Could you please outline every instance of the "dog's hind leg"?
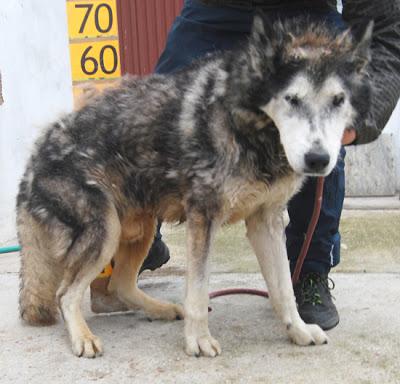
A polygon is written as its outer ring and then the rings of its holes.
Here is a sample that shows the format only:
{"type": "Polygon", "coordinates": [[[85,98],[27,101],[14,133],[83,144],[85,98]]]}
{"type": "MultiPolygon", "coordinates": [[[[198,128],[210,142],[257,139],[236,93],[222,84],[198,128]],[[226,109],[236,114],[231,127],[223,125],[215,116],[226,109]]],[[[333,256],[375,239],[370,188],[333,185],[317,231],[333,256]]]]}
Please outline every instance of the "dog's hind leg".
{"type": "Polygon", "coordinates": [[[305,324],[300,317],[297,309],[290,275],[290,271],[284,239],[284,226],[282,214],[282,210],[261,209],[246,220],[248,238],[255,252],[268,287],[271,304],[286,327],[289,336],[295,344],[306,345],[323,344],[327,342],[327,336],[318,325],[312,324],[305,324]]]}
{"type": "Polygon", "coordinates": [[[93,335],[83,317],[81,310],[81,304],[84,293],[90,284],[102,270],[106,264],[110,262],[117,249],[120,236],[120,224],[118,215],[115,208],[111,208],[103,219],[94,220],[93,223],[87,223],[83,232],[67,256],[70,260],[74,260],[73,264],[68,269],[65,274],[57,295],[62,313],[68,329],[74,354],[81,356],[92,358],[102,354],[102,345],[99,338],[93,335]]]}
{"type": "Polygon", "coordinates": [[[135,309],[142,308],[149,317],[155,319],[173,320],[183,318],[183,309],[178,305],[157,300],[144,293],[137,285],[138,274],[143,262],[147,256],[153,240],[154,236],[156,222],[154,218],[149,216],[143,215],[136,225],[140,227],[140,235],[135,239],[130,241],[122,240],[118,250],[114,258],[114,266],[109,285],[108,290],[117,294],[118,298],[126,304],[130,308],[135,309]]]}
{"type": "Polygon", "coordinates": [[[208,218],[205,215],[194,209],[190,209],[187,215],[187,253],[188,251],[187,267],[185,309],[185,332],[186,346],[185,350],[188,355],[198,356],[202,353],[204,356],[215,357],[221,353],[221,348],[218,342],[211,335],[208,326],[208,304],[209,300],[208,291],[209,269],[209,256],[211,244],[218,224],[216,220],[208,218]]]}
{"type": "Polygon", "coordinates": [[[59,237],[57,242],[52,244],[51,238],[48,231],[45,227],[32,217],[25,208],[20,207],[17,212],[18,235],[22,248],[20,256],[21,260],[19,304],[20,314],[23,320],[32,325],[50,325],[56,322],[58,311],[56,296],[56,292],[62,278],[62,267],[52,251],[55,246],[61,248],[63,247],[61,236],[59,237]]]}

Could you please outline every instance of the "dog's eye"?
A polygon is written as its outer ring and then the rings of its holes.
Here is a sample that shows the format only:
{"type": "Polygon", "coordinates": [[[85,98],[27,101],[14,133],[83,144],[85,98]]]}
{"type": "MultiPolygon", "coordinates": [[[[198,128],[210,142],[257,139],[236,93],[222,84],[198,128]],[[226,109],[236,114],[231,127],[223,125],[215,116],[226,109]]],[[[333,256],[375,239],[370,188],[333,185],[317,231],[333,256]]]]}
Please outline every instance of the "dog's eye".
{"type": "Polygon", "coordinates": [[[333,97],[332,103],[334,107],[339,107],[343,104],[345,99],[344,94],[338,94],[333,97]]]}
{"type": "Polygon", "coordinates": [[[286,101],[291,105],[295,107],[296,107],[300,104],[300,100],[297,95],[286,95],[285,98],[286,101]]]}

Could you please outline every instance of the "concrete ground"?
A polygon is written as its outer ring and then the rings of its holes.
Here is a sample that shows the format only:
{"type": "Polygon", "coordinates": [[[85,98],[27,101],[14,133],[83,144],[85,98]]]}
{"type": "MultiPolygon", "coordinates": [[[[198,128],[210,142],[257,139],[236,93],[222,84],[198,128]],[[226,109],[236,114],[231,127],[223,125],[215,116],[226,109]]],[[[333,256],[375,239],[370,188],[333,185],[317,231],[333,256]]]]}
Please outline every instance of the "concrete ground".
{"type": "MultiPolygon", "coordinates": [[[[109,383],[261,383],[400,383],[400,343],[398,330],[400,326],[400,210],[386,211],[346,211],[342,221],[343,247],[341,268],[332,275],[336,285],[334,294],[341,318],[340,324],[328,333],[330,340],[328,346],[300,347],[290,343],[275,316],[268,301],[262,298],[249,296],[233,296],[215,299],[211,303],[210,330],[222,345],[223,354],[215,359],[187,357],[183,351],[183,322],[149,322],[142,313],[95,315],[90,312],[87,294],[84,306],[85,315],[93,332],[102,338],[105,348],[104,356],[93,360],[73,357],[63,321],[52,327],[39,328],[23,325],[18,318],[17,305],[19,260],[16,254],[0,255],[0,383],[86,383],[90,382],[109,383]]],[[[243,229],[241,225],[223,229],[216,242],[211,289],[230,287],[247,287],[264,288],[264,284],[243,235],[243,229]]],[[[184,289],[183,228],[165,227],[164,234],[174,256],[169,265],[154,273],[145,273],[139,282],[143,289],[155,297],[181,302],[184,289]]]]}

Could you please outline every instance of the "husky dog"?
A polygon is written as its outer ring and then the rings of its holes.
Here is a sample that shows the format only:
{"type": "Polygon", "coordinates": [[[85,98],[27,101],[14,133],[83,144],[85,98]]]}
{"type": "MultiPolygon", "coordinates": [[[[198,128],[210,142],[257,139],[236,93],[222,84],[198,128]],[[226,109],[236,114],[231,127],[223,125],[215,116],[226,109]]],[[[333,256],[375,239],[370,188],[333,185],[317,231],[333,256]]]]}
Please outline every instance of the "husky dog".
{"type": "Polygon", "coordinates": [[[222,225],[245,219],[249,241],[253,247],[269,289],[272,304],[293,342],[300,345],[325,344],[328,337],[317,325],[306,325],[299,316],[294,298],[285,246],[282,214],[289,199],[298,191],[307,175],[327,176],[336,165],[344,129],[365,118],[368,109],[370,88],[365,69],[368,60],[372,26],[368,25],[359,34],[333,32],[331,27],[301,19],[271,23],[258,14],[255,18],[250,38],[238,51],[214,54],[171,76],[154,75],[141,79],[126,77],[116,89],[108,90],[77,111],[52,124],[38,141],[21,182],[17,203],[17,223],[22,252],[20,311],[22,318],[32,324],[50,324],[55,321],[59,307],[68,329],[74,354],[78,356],[95,357],[104,351],[101,342],[88,328],[80,309],[82,297],[90,283],[113,257],[115,264],[108,289],[129,307],[142,309],[153,318],[174,319],[185,317],[186,352],[190,355],[217,356],[221,351],[220,345],[211,335],[208,328],[208,292],[209,254],[215,232],[222,225]],[[170,222],[187,222],[187,271],[184,310],[178,305],[155,300],[141,291],[136,284],[139,269],[152,243],[157,218],[170,222]]]}

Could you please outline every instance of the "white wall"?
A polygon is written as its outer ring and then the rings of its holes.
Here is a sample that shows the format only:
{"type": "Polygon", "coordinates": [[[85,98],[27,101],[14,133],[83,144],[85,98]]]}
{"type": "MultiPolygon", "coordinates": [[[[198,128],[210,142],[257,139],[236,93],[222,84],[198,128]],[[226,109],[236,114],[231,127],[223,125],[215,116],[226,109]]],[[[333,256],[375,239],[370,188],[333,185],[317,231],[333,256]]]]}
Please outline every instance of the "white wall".
{"type": "Polygon", "coordinates": [[[385,133],[390,133],[392,136],[394,144],[395,169],[396,181],[397,191],[400,191],[400,101],[399,101],[388,122],[384,130],[385,133]]]}
{"type": "Polygon", "coordinates": [[[67,25],[65,0],[0,0],[0,70],[2,74],[4,104],[0,106],[0,245],[15,240],[15,199],[18,183],[24,168],[33,140],[44,125],[53,120],[62,112],[72,110],[72,89],[69,58],[67,25]]]}

